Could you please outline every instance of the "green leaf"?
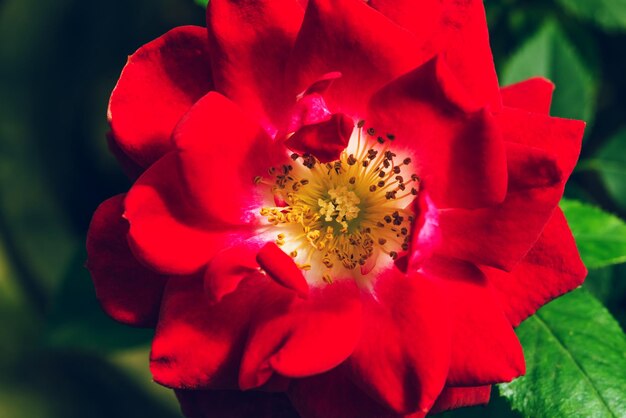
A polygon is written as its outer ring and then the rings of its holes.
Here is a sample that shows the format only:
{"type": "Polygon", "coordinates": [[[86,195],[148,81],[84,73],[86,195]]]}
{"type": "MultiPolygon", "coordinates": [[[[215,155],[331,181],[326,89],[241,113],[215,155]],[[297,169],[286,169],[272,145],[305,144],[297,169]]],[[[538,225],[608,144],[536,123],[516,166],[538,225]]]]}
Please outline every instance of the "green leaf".
{"type": "Polygon", "coordinates": [[[580,18],[592,21],[606,29],[613,30],[626,29],[626,0],[558,0],[562,7],[574,15],[580,18]]]}
{"type": "Polygon", "coordinates": [[[608,140],[598,151],[593,158],[582,161],[576,169],[580,171],[593,171],[598,173],[602,181],[613,199],[624,208],[626,208],[626,128],[608,140]]]}
{"type": "Polygon", "coordinates": [[[597,418],[626,416],[626,337],[616,322],[605,308],[585,290],[579,289],[550,303],[522,324],[516,331],[524,348],[527,365],[526,375],[510,383],[499,386],[501,394],[510,400],[514,409],[521,411],[525,417],[540,418],[551,418],[590,417],[597,418]]]}
{"type": "Polygon", "coordinates": [[[565,214],[575,239],[583,261],[588,268],[599,268],[615,264],[626,262],[626,223],[619,218],[596,207],[578,201],[563,199],[560,205],[565,214]]]}
{"type": "Polygon", "coordinates": [[[195,3],[205,8],[206,8],[209,1],[210,0],[194,0],[195,3]]]}
{"type": "Polygon", "coordinates": [[[502,78],[503,85],[512,84],[536,76],[540,76],[550,79],[556,86],[551,112],[555,116],[584,120],[589,122],[593,116],[596,88],[594,79],[578,53],[557,24],[550,20],[513,55],[505,66],[502,78]]]}

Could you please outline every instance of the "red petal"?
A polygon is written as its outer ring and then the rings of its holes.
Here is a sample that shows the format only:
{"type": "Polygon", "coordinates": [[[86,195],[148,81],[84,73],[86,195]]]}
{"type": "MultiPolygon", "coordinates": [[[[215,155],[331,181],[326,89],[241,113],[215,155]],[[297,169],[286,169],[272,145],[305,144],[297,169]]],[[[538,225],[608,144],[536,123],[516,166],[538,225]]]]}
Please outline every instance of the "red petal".
{"type": "Polygon", "coordinates": [[[258,272],[258,265],[256,261],[256,257],[261,247],[262,243],[251,240],[245,242],[226,249],[216,254],[208,265],[204,277],[204,284],[205,290],[209,299],[212,303],[217,303],[225,296],[235,291],[242,280],[249,276],[253,273],[258,272]]]}
{"type": "Polygon", "coordinates": [[[106,313],[118,321],[135,326],[154,326],[157,320],[164,287],[167,281],[167,277],[153,272],[140,264],[134,257],[129,249],[126,237],[128,230],[128,224],[122,217],[124,195],[118,195],[107,200],[100,205],[94,214],[87,237],[87,247],[88,259],[87,266],[91,273],[96,290],[96,295],[106,313]]]}
{"type": "Polygon", "coordinates": [[[369,106],[369,113],[366,123],[382,134],[391,133],[396,136],[392,147],[415,155],[415,170],[421,177],[437,207],[460,207],[473,208],[486,206],[501,202],[506,194],[506,161],[504,145],[494,121],[488,112],[480,109],[453,77],[442,60],[438,58],[395,80],[384,87],[373,96],[369,106]]]}
{"type": "Polygon", "coordinates": [[[498,300],[480,270],[468,263],[463,263],[448,259],[434,258],[424,268],[425,274],[441,286],[442,293],[448,296],[452,319],[452,352],[450,369],[447,384],[451,386],[476,386],[509,381],[523,374],[525,370],[522,348],[509,322],[501,310],[498,300]]]}
{"type": "Polygon", "coordinates": [[[110,99],[108,117],[114,139],[121,150],[142,167],[147,167],[173,148],[169,139],[177,122],[192,105],[212,88],[211,73],[205,28],[193,26],[185,26],[176,28],[142,47],[130,56],[110,99]]]}
{"type": "Polygon", "coordinates": [[[426,44],[432,43],[434,47],[437,43],[442,44],[444,40],[445,33],[443,33],[444,23],[444,6],[442,0],[423,0],[418,4],[413,0],[369,0],[369,5],[379,11],[387,17],[415,35],[417,39],[426,44]]]}
{"type": "Polygon", "coordinates": [[[155,381],[166,386],[178,388],[237,388],[238,370],[250,323],[255,314],[254,308],[259,302],[259,294],[268,282],[257,274],[242,282],[235,294],[225,296],[220,303],[210,304],[203,290],[203,281],[201,277],[179,278],[169,281],[164,295],[160,318],[151,352],[151,370],[155,381]]]}
{"type": "Polygon", "coordinates": [[[431,413],[439,413],[445,411],[462,407],[479,405],[489,403],[491,391],[491,386],[466,387],[446,387],[441,394],[431,411],[431,413]]]}
{"type": "Polygon", "coordinates": [[[552,82],[544,78],[536,77],[506,87],[501,89],[502,99],[504,106],[521,109],[539,114],[549,115],[553,92],[555,87],[552,82]]]}
{"type": "Polygon", "coordinates": [[[484,6],[482,0],[469,0],[465,1],[447,0],[444,22],[446,26],[446,36],[447,42],[442,52],[443,57],[454,75],[474,99],[482,105],[487,105],[494,109],[499,109],[501,105],[499,86],[489,41],[489,35],[484,6]]]}
{"type": "Polygon", "coordinates": [[[247,0],[241,1],[218,0],[210,2],[207,8],[207,22],[216,90],[224,94],[248,111],[253,113],[268,131],[275,131],[276,122],[282,118],[287,105],[296,98],[287,96],[283,85],[285,64],[293,46],[303,15],[302,7],[295,0],[247,0]]]}
{"type": "Polygon", "coordinates": [[[462,258],[478,264],[484,264],[510,271],[526,254],[537,240],[562,196],[565,182],[575,164],[580,148],[584,126],[582,122],[565,120],[506,108],[498,118],[507,146],[509,177],[509,191],[505,201],[494,207],[470,211],[462,209],[440,210],[439,221],[442,247],[437,251],[451,257],[462,258]]]}
{"type": "Polygon", "coordinates": [[[253,225],[236,229],[207,229],[203,226],[194,225],[198,222],[190,213],[189,206],[193,206],[194,201],[181,187],[182,181],[178,168],[178,159],[174,153],[170,153],[149,168],[137,181],[130,190],[125,201],[125,217],[130,221],[129,242],[134,254],[143,262],[162,273],[183,274],[193,273],[202,267],[220,250],[246,238],[254,233],[253,225]]]}
{"type": "Polygon", "coordinates": [[[371,295],[364,299],[364,328],[360,343],[347,362],[356,384],[375,399],[399,413],[408,413],[416,411],[427,412],[435,401],[445,384],[450,362],[450,350],[451,338],[448,317],[439,288],[426,278],[419,275],[405,276],[394,268],[385,272],[383,277],[379,277],[371,295]]]}
{"type": "Polygon", "coordinates": [[[324,372],[335,367],[347,358],[353,352],[361,333],[361,304],[357,287],[352,280],[344,280],[319,288],[312,289],[308,299],[295,298],[292,292],[275,291],[262,297],[265,302],[255,313],[255,322],[252,327],[246,348],[239,380],[241,387],[245,389],[261,386],[275,372],[288,377],[302,377],[324,372]]]}
{"type": "Polygon", "coordinates": [[[329,120],[310,125],[303,126],[299,129],[286,141],[285,145],[290,149],[298,153],[305,154],[311,154],[317,158],[320,162],[325,163],[338,160],[341,153],[347,146],[354,127],[354,123],[352,119],[343,114],[334,114],[329,120]]]}
{"type": "MultiPolygon", "coordinates": [[[[327,373],[293,381],[290,387],[288,394],[292,403],[303,418],[400,418],[405,417],[385,408],[364,393],[353,384],[341,367],[327,373]]],[[[411,418],[422,418],[424,414],[412,416],[411,418]]]]}
{"type": "Polygon", "coordinates": [[[558,118],[517,109],[505,108],[501,112],[495,115],[498,124],[503,133],[504,140],[544,150],[557,158],[558,164],[566,180],[571,174],[579,157],[585,125],[582,121],[558,118]]]}
{"type": "Polygon", "coordinates": [[[557,208],[538,241],[522,262],[517,265],[511,273],[487,267],[482,268],[490,283],[496,290],[505,312],[511,323],[516,326],[532,314],[545,303],[581,285],[587,273],[586,269],[581,260],[573,237],[568,227],[567,222],[561,210],[557,208]]]}
{"type": "Polygon", "coordinates": [[[256,257],[257,262],[265,271],[268,275],[280,285],[288,289],[295,291],[300,297],[307,298],[309,293],[309,286],[301,271],[296,265],[292,258],[283,251],[273,242],[268,242],[260,249],[256,257]]]}
{"type": "Polygon", "coordinates": [[[363,115],[364,107],[370,95],[383,84],[425,61],[430,56],[430,52],[420,50],[417,41],[411,34],[397,26],[360,0],[309,0],[304,20],[289,63],[287,75],[291,77],[292,91],[294,95],[304,90],[322,75],[334,71],[339,71],[344,76],[334,82],[325,96],[330,109],[336,112],[343,112],[352,117],[363,115]]]}
{"type": "Polygon", "coordinates": [[[480,0],[459,1],[451,0],[424,0],[417,3],[413,0],[370,0],[370,5],[415,35],[425,47],[444,56],[445,60],[461,83],[481,105],[491,104],[495,108],[500,107],[500,98],[498,90],[498,83],[489,43],[489,37],[483,4],[480,0]]]}
{"type": "Polygon", "coordinates": [[[184,186],[192,201],[186,203],[200,216],[211,223],[237,225],[250,223],[261,204],[263,188],[255,188],[254,177],[266,175],[269,167],[278,166],[288,160],[287,151],[282,144],[273,141],[231,101],[218,93],[211,92],[197,102],[176,128],[173,138],[177,148],[182,182],[178,187],[184,186]]]}
{"type": "Polygon", "coordinates": [[[298,418],[297,414],[284,394],[250,391],[245,392],[237,391],[212,390],[208,391],[177,390],[176,395],[181,405],[181,409],[184,415],[189,418],[248,418],[252,417],[259,418],[298,418]]]}

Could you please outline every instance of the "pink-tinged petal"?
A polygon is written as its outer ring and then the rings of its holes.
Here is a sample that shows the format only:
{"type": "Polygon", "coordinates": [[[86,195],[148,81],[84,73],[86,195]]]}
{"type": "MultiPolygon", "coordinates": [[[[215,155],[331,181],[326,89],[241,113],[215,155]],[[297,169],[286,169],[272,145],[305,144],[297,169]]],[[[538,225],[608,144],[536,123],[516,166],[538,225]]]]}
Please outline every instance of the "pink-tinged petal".
{"type": "Polygon", "coordinates": [[[552,82],[544,78],[536,77],[502,88],[501,93],[503,104],[505,106],[525,110],[531,112],[549,115],[553,94],[555,86],[552,82]]]}
{"type": "Polygon", "coordinates": [[[506,199],[502,204],[478,210],[453,209],[440,211],[438,220],[442,244],[438,250],[441,254],[495,267],[509,271],[522,259],[536,242],[562,196],[565,183],[575,164],[580,150],[584,126],[582,122],[560,119],[507,108],[497,117],[506,142],[509,177],[509,189],[506,199]]]}
{"type": "Polygon", "coordinates": [[[199,216],[212,223],[232,225],[248,224],[253,220],[255,213],[261,205],[262,192],[267,190],[255,186],[255,177],[266,175],[269,167],[278,166],[288,160],[287,152],[282,144],[272,141],[267,134],[234,103],[219,93],[211,92],[196,103],[175,129],[173,139],[176,145],[179,169],[182,177],[178,187],[182,186],[192,199],[188,204],[199,216]]]}
{"type": "Polygon", "coordinates": [[[489,403],[491,391],[491,386],[487,385],[486,386],[468,387],[445,387],[430,413],[438,413],[457,408],[485,404],[489,403]]]}
{"type": "Polygon", "coordinates": [[[581,285],[587,273],[586,269],[580,258],[575,242],[562,211],[557,208],[538,241],[522,261],[509,273],[493,268],[481,267],[489,282],[496,291],[506,315],[511,323],[516,326],[547,302],[581,285]]]}
{"type": "Polygon", "coordinates": [[[246,0],[242,1],[224,0],[210,1],[207,10],[207,22],[216,90],[233,100],[249,112],[255,115],[268,132],[275,133],[277,124],[287,107],[296,97],[287,97],[284,85],[285,64],[291,51],[303,17],[303,8],[295,0],[246,0]]]}
{"type": "MultiPolygon", "coordinates": [[[[289,389],[288,395],[294,407],[303,418],[403,418],[405,415],[398,414],[384,407],[369,396],[356,387],[341,366],[327,373],[293,381],[289,389]]],[[[411,418],[422,418],[425,414],[411,416],[411,418]]]]}
{"type": "Polygon", "coordinates": [[[259,304],[260,296],[269,282],[255,272],[240,284],[235,294],[225,296],[219,303],[211,304],[204,293],[202,277],[198,276],[170,280],[165,291],[159,322],[151,350],[150,367],[155,381],[168,387],[181,388],[201,388],[236,389],[240,362],[250,323],[256,314],[255,307],[259,304]]]}
{"type": "Polygon", "coordinates": [[[341,78],[341,73],[337,72],[332,72],[324,75],[313,83],[303,92],[297,96],[297,101],[290,111],[287,126],[283,136],[295,132],[304,125],[311,125],[326,121],[331,118],[332,113],[328,108],[323,95],[337,78],[341,78]]]}
{"type": "Polygon", "coordinates": [[[452,349],[450,369],[446,385],[453,386],[484,385],[502,382],[507,382],[525,373],[525,366],[522,348],[511,325],[502,311],[498,300],[481,271],[473,265],[449,259],[434,258],[423,268],[424,274],[440,286],[443,294],[447,296],[452,322],[452,349]]]}
{"type": "Polygon", "coordinates": [[[172,131],[179,120],[195,102],[213,88],[206,31],[203,27],[183,26],[174,29],[153,41],[143,46],[130,57],[111,96],[108,112],[108,118],[112,131],[112,137],[119,148],[139,166],[146,168],[172,149],[170,138],[172,131]]]}
{"type": "Polygon", "coordinates": [[[239,383],[242,388],[247,389],[262,385],[276,372],[287,377],[303,377],[324,372],[335,367],[345,360],[353,351],[361,334],[361,304],[357,287],[352,280],[340,280],[331,285],[311,289],[308,299],[297,298],[293,293],[276,286],[280,291],[273,291],[261,296],[265,306],[259,306],[250,333],[241,367],[239,383]]]}
{"type": "Polygon", "coordinates": [[[188,418],[299,418],[285,394],[255,391],[215,390],[204,391],[192,390],[176,390],[176,395],[180,403],[183,414],[188,418]]]}
{"type": "Polygon", "coordinates": [[[503,138],[508,142],[512,142],[544,150],[557,158],[559,166],[565,178],[569,177],[577,162],[582,144],[582,140],[586,124],[582,121],[558,118],[517,109],[505,108],[494,116],[503,134],[503,138]]]}
{"type": "Polygon", "coordinates": [[[422,179],[436,205],[441,208],[452,207],[477,208],[501,202],[505,198],[507,183],[507,173],[505,149],[499,130],[490,113],[480,108],[455,79],[441,58],[436,58],[388,84],[376,93],[370,101],[366,126],[372,126],[381,136],[390,133],[395,135],[393,147],[414,156],[414,169],[422,179]]]}
{"type": "Polygon", "coordinates": [[[180,187],[183,182],[180,174],[177,156],[173,151],[151,166],[137,181],[130,190],[125,200],[125,216],[131,225],[128,236],[130,246],[134,254],[143,262],[161,273],[182,274],[194,273],[202,267],[219,251],[251,236],[254,232],[254,225],[243,225],[238,227],[219,229],[218,225],[211,229],[199,224],[191,214],[195,213],[189,207],[194,205],[194,199],[180,187]]]}
{"type": "Polygon", "coordinates": [[[354,127],[354,120],[343,114],[333,114],[329,120],[309,125],[305,125],[298,129],[284,144],[293,151],[303,154],[310,154],[316,157],[320,162],[325,163],[339,159],[340,154],[347,146],[354,127]]]}
{"type": "Polygon", "coordinates": [[[370,0],[369,4],[402,27],[411,32],[424,47],[442,56],[464,88],[483,106],[491,105],[494,109],[500,107],[499,87],[489,43],[489,36],[482,0],[424,0],[417,3],[412,0],[370,0]]]}
{"type": "Polygon", "coordinates": [[[122,217],[124,195],[118,195],[103,202],[95,212],[90,225],[87,237],[87,249],[88,257],[87,266],[93,279],[97,297],[102,307],[107,314],[116,320],[130,325],[151,327],[155,325],[158,317],[159,309],[164,288],[168,277],[156,273],[143,266],[135,259],[128,246],[126,238],[128,230],[128,224],[122,217]]]}
{"type": "Polygon", "coordinates": [[[441,236],[439,227],[439,212],[429,196],[427,190],[421,188],[417,199],[412,203],[417,217],[415,221],[412,225],[411,238],[411,244],[406,261],[408,270],[413,271],[418,269],[420,264],[429,258],[441,245],[441,236]]]}
{"type": "Polygon", "coordinates": [[[371,295],[363,296],[363,333],[359,344],[346,363],[351,372],[355,384],[382,404],[399,413],[427,412],[436,400],[445,384],[450,363],[451,330],[444,295],[440,294],[439,287],[426,278],[418,274],[406,276],[393,267],[378,278],[371,295]]]}
{"type": "Polygon", "coordinates": [[[364,108],[371,93],[390,80],[422,63],[431,56],[431,52],[422,50],[415,37],[374,10],[361,0],[309,0],[305,17],[286,71],[291,85],[291,91],[294,96],[304,90],[324,74],[335,71],[342,72],[342,77],[334,82],[325,96],[330,109],[334,112],[343,112],[352,117],[363,116],[364,108]]]}
{"type": "Polygon", "coordinates": [[[309,286],[302,272],[295,263],[292,258],[283,251],[273,242],[268,242],[258,252],[256,259],[261,268],[277,283],[282,286],[295,292],[302,298],[307,298],[309,293],[309,286]]]}

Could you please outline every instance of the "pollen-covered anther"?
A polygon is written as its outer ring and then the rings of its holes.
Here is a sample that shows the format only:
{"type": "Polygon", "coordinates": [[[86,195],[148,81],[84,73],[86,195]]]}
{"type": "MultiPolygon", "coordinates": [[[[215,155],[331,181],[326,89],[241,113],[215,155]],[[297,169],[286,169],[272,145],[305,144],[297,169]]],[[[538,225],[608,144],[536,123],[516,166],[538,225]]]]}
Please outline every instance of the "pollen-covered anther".
{"type": "Polygon", "coordinates": [[[310,154],[294,153],[290,155],[292,163],[270,168],[267,173],[271,178],[257,177],[253,180],[259,187],[267,185],[277,205],[263,207],[260,212],[270,226],[279,230],[274,243],[294,260],[309,282],[330,284],[339,277],[344,278],[352,275],[356,280],[363,279],[376,264],[378,255],[385,254],[395,260],[400,253],[407,250],[410,242],[410,225],[413,220],[410,203],[419,190],[419,178],[416,174],[403,172],[412,163],[409,157],[400,157],[390,149],[395,138],[392,134],[377,136],[374,128],[367,128],[367,135],[363,135],[364,121],[359,121],[348,149],[342,152],[338,160],[322,163],[310,154]]]}

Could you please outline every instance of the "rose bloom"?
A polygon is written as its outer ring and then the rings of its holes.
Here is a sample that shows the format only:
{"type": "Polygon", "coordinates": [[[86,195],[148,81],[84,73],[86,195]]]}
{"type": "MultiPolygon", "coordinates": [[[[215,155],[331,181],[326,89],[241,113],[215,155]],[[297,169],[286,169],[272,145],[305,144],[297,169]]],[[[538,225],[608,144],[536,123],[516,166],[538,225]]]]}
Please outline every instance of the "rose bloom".
{"type": "Polygon", "coordinates": [[[110,147],[135,182],[128,192],[105,201],[95,212],[88,236],[88,263],[102,307],[114,319],[130,325],[156,327],[149,364],[155,381],[175,390],[187,417],[419,417],[457,407],[488,403],[491,385],[524,375],[523,351],[512,329],[546,302],[580,285],[586,273],[558,202],[579,155],[584,122],[549,117],[553,84],[538,78],[500,89],[493,65],[483,5],[481,0],[308,0],[210,0],[206,27],[180,26],[140,48],[129,59],[112,94],[109,107],[110,147]]]}

